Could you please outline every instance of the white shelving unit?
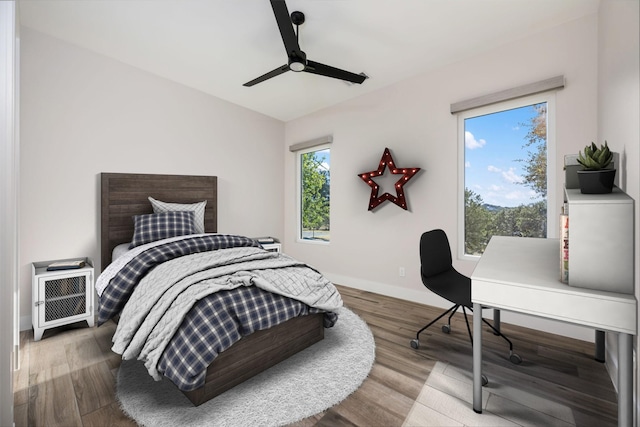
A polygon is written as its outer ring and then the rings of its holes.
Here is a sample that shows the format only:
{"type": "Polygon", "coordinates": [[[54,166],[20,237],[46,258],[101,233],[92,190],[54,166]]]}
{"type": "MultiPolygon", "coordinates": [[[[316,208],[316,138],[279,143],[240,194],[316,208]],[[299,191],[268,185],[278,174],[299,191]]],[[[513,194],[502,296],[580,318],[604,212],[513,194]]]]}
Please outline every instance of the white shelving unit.
{"type": "Polygon", "coordinates": [[[565,189],[565,200],[568,204],[569,226],[569,285],[578,287],[629,294],[634,294],[634,252],[633,231],[634,200],[615,186],[613,192],[608,194],[582,194],[579,189],[565,189]]]}
{"type": "Polygon", "coordinates": [[[50,263],[66,260],[45,261],[32,263],[32,294],[33,298],[32,317],[34,332],[34,340],[39,342],[45,330],[67,324],[86,320],[90,328],[94,325],[94,291],[93,287],[94,269],[92,261],[88,258],[84,258],[85,266],[77,269],[46,271],[50,263]]]}

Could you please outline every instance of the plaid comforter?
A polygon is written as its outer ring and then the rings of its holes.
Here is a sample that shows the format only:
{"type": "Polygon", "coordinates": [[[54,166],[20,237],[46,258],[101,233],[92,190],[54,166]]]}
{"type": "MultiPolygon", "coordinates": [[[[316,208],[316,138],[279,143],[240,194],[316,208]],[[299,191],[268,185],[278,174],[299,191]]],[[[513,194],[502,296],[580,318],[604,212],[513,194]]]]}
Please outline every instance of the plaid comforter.
{"type": "MultiPolygon", "coordinates": [[[[201,387],[205,381],[206,369],[217,355],[245,336],[257,331],[269,328],[295,317],[324,311],[309,306],[301,302],[251,286],[217,292],[199,301],[186,316],[161,357],[157,369],[162,374],[172,380],[179,389],[187,391],[201,387]],[[217,325],[214,329],[210,325],[217,325]]],[[[325,313],[325,327],[333,326],[338,317],[335,313],[325,313]]]]}
{"type": "Polygon", "coordinates": [[[255,240],[242,236],[217,234],[202,236],[190,237],[151,247],[135,257],[116,273],[99,297],[98,325],[102,324],[120,312],[128,300],[139,280],[143,277],[153,268],[163,262],[185,255],[234,247],[261,247],[255,240]]]}
{"type": "Polygon", "coordinates": [[[342,302],[336,289],[315,270],[288,257],[251,248],[257,245],[254,240],[238,236],[209,235],[186,238],[145,249],[136,255],[116,272],[108,275],[111,279],[100,295],[100,313],[106,320],[131,300],[123,311],[114,339],[114,351],[123,355],[124,359],[138,358],[144,360],[149,373],[156,379],[166,376],[184,391],[196,389],[204,384],[207,366],[223,351],[243,337],[256,331],[272,327],[294,317],[325,311],[325,327],[333,326],[338,317],[327,308],[340,306],[342,302]],[[304,285],[323,289],[318,295],[305,289],[304,285]],[[183,274],[182,264],[188,265],[187,272],[183,274]],[[297,281],[304,284],[298,289],[297,281]]]}

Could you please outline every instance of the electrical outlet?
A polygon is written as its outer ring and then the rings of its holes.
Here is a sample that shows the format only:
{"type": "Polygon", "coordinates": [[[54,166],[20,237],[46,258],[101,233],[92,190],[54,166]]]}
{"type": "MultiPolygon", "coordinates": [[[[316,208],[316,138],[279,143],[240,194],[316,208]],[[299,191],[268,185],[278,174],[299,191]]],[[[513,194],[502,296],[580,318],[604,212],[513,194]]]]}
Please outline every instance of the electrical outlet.
{"type": "Polygon", "coordinates": [[[403,267],[399,267],[399,276],[401,277],[405,277],[405,268],[403,267]]]}

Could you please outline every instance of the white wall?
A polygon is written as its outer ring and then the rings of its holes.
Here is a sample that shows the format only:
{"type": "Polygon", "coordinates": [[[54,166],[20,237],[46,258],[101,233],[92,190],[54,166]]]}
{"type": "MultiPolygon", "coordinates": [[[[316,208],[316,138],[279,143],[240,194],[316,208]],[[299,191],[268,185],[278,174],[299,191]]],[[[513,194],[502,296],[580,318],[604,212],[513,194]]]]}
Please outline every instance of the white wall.
{"type": "MultiPolygon", "coordinates": [[[[449,114],[450,103],[561,75],[566,77],[566,88],[557,92],[557,158],[562,159],[564,154],[576,153],[597,136],[597,15],[590,15],[528,38],[510,42],[499,48],[358,98],[287,123],[285,155],[285,228],[284,251],[315,266],[337,283],[435,305],[447,306],[445,301],[425,290],[419,276],[418,242],[422,232],[435,228],[443,228],[449,236],[453,252],[457,254],[458,176],[458,144],[456,116],[449,114]],[[296,242],[295,155],[287,151],[288,145],[329,134],[334,138],[331,154],[331,244],[324,246],[296,242]],[[372,212],[367,211],[370,189],[356,174],[377,168],[384,147],[389,147],[399,167],[422,167],[422,171],[405,186],[410,211],[405,211],[390,203],[385,203],[372,212]],[[406,268],[406,277],[399,277],[399,266],[406,268]]],[[[504,313],[503,320],[593,341],[591,330],[504,313]]],[[[455,260],[454,265],[464,274],[470,275],[476,263],[455,260]]],[[[556,193],[561,199],[563,179],[557,179],[556,193]]],[[[622,143],[609,140],[610,145],[615,151],[623,149],[622,143]]],[[[562,178],[562,162],[558,161],[555,174],[562,178]]]]}
{"type": "MultiPolygon", "coordinates": [[[[620,186],[636,201],[635,214],[635,269],[636,299],[640,299],[639,273],[640,267],[640,222],[638,218],[638,202],[640,198],[640,130],[639,122],[640,112],[640,4],[637,0],[613,1],[609,0],[601,3],[599,12],[598,77],[598,141],[607,140],[609,144],[614,144],[619,147],[622,155],[621,163],[626,166],[620,180],[620,186]]],[[[617,359],[613,355],[617,354],[617,342],[615,334],[607,334],[607,364],[615,384],[617,377],[617,359]]],[[[640,372],[636,365],[636,385],[635,389],[637,397],[637,384],[640,384],[640,372]]],[[[640,419],[640,408],[636,408],[636,420],[640,419]]],[[[638,341],[636,336],[634,347],[637,355],[638,341]]],[[[636,319],[640,322],[640,316],[636,319]]]]}
{"type": "Polygon", "coordinates": [[[30,262],[71,257],[90,256],[99,264],[99,173],[107,172],[218,175],[219,232],[249,235],[283,235],[283,157],[280,150],[284,136],[284,126],[281,122],[23,27],[22,32],[21,109],[21,225],[20,229],[21,329],[30,328],[31,302],[30,262]]]}

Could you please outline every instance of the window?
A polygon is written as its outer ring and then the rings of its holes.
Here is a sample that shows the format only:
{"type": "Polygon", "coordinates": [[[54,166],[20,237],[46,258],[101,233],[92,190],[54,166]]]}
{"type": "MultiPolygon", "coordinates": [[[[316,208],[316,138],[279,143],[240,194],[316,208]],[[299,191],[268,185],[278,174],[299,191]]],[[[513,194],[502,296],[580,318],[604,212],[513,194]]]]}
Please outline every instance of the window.
{"type": "Polygon", "coordinates": [[[298,161],[298,172],[299,182],[298,207],[299,239],[308,242],[328,243],[330,239],[330,150],[327,144],[306,150],[297,151],[298,161]]]}
{"type": "Polygon", "coordinates": [[[462,257],[479,257],[493,235],[529,237],[553,237],[557,235],[557,213],[553,201],[555,197],[553,189],[555,161],[554,154],[553,123],[554,107],[552,95],[547,94],[522,98],[467,111],[459,115],[460,151],[462,155],[460,167],[461,175],[460,205],[462,230],[460,246],[462,257]]]}

